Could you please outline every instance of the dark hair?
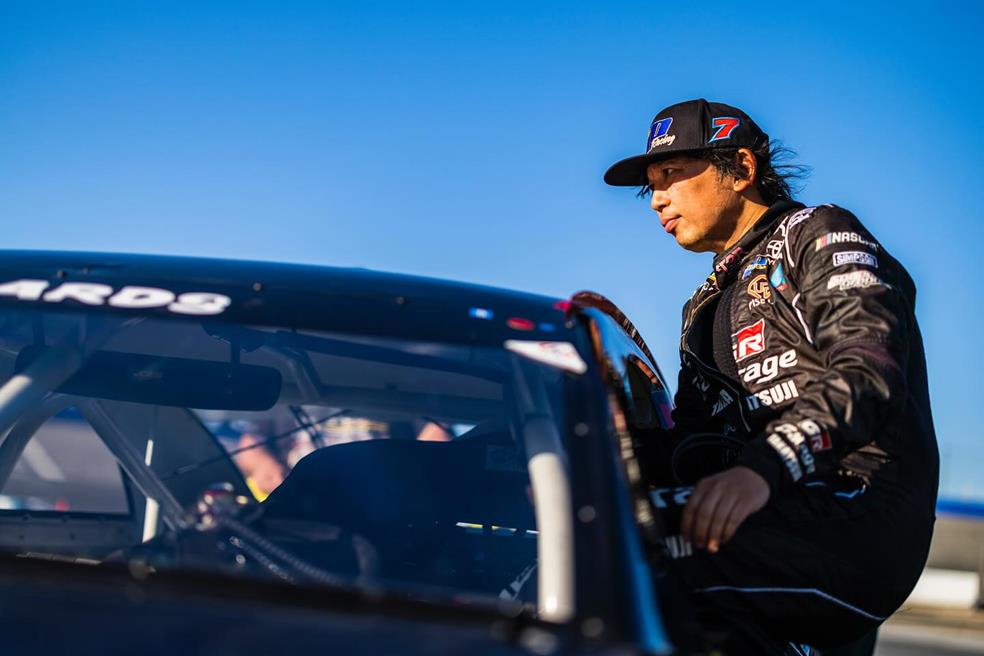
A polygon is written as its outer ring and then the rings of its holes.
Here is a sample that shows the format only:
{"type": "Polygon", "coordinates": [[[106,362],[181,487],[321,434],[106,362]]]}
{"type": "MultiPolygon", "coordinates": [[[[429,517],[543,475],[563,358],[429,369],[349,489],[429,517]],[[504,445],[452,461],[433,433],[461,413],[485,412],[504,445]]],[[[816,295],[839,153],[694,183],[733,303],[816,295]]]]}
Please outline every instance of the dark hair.
{"type": "MultiPolygon", "coordinates": [[[[755,186],[766,204],[770,205],[779,200],[792,200],[795,194],[801,190],[799,183],[809,175],[811,169],[805,165],[784,163],[795,156],[795,152],[774,139],[752,149],[757,165],[755,186]]],[[[716,169],[721,178],[730,177],[741,179],[748,177],[748,171],[738,161],[738,148],[715,148],[689,153],[694,158],[707,160],[716,169]]],[[[651,190],[645,185],[639,193],[640,196],[647,196],[651,190]]]]}

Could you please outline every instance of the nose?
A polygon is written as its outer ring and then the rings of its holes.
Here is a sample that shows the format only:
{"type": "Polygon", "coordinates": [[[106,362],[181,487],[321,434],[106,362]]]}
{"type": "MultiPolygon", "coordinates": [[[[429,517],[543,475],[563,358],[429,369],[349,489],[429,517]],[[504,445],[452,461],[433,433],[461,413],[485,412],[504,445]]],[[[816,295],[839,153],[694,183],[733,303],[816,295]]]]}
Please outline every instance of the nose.
{"type": "Polygon", "coordinates": [[[651,195],[651,200],[650,204],[652,209],[658,213],[661,213],[669,204],[669,197],[665,192],[658,189],[653,189],[651,195]]]}

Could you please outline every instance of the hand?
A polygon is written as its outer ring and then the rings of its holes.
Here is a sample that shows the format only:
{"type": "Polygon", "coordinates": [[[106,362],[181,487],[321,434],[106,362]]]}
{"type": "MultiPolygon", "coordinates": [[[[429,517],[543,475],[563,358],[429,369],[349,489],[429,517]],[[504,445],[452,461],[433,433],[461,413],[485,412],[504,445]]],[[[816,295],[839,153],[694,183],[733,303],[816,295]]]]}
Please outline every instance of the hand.
{"type": "Polygon", "coordinates": [[[722,544],[728,541],[747,517],[765,506],[770,496],[770,489],[764,478],[747,467],[737,466],[723,472],[700,479],[684,507],[681,525],[681,535],[701,549],[706,547],[709,552],[716,553],[722,544]]]}

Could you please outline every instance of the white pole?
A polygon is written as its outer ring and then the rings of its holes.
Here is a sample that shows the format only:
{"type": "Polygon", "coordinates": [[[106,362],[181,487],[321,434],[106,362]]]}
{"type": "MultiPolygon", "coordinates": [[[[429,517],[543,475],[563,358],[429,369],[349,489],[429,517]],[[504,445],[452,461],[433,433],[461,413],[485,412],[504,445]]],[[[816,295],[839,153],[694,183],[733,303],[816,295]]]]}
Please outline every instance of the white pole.
{"type": "MultiPolygon", "coordinates": [[[[159,503],[151,497],[147,497],[146,500],[144,521],[142,538],[142,542],[146,542],[155,537],[157,531],[159,516],[159,503]]],[[[145,457],[145,463],[149,468],[152,462],[154,447],[154,441],[151,437],[147,442],[145,457]]]]}

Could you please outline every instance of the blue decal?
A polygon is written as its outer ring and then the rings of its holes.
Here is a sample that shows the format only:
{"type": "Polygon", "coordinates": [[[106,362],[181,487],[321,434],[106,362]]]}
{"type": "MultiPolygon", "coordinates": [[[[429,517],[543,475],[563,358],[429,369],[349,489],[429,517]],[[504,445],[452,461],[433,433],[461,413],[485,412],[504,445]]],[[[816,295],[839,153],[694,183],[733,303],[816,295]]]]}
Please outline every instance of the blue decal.
{"type": "Polygon", "coordinates": [[[469,308],[469,316],[473,318],[486,320],[490,320],[494,317],[494,313],[490,310],[483,308],[469,308]]]}
{"type": "Polygon", "coordinates": [[[741,278],[743,280],[747,279],[752,273],[754,271],[758,269],[765,269],[768,265],[768,260],[764,257],[758,257],[750,264],[746,268],[743,272],[741,278]]]}
{"type": "Polygon", "coordinates": [[[666,136],[673,120],[672,116],[658,121],[654,121],[651,125],[647,142],[647,149],[651,149],[653,146],[653,140],[666,136]]]}
{"type": "Polygon", "coordinates": [[[770,278],[771,285],[781,292],[786,286],[786,279],[785,279],[781,261],[777,265],[770,278]]]}
{"type": "Polygon", "coordinates": [[[650,139],[665,136],[668,132],[673,119],[672,116],[653,123],[651,127],[650,135],[650,139]]]}

